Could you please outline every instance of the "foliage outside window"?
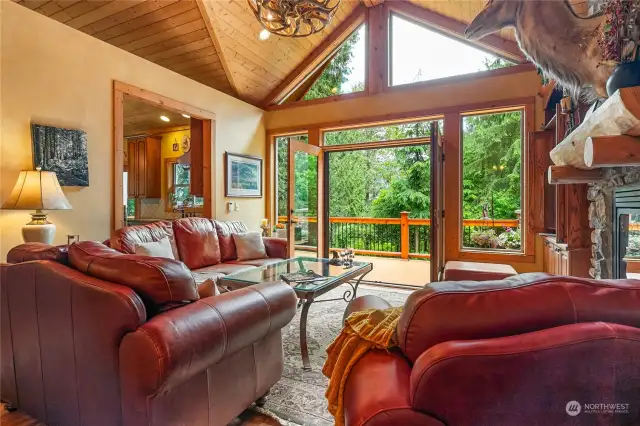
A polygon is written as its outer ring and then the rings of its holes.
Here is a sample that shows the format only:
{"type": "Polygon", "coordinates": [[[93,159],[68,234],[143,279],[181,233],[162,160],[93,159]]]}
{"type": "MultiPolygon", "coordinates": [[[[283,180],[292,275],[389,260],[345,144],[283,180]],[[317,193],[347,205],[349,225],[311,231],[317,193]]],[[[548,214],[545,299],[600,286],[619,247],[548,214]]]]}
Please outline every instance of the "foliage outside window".
{"type": "Polygon", "coordinates": [[[277,137],[275,145],[276,153],[276,174],[277,172],[276,181],[277,190],[276,205],[276,210],[277,216],[286,216],[287,214],[289,181],[288,174],[288,148],[290,139],[305,143],[308,143],[308,136],[306,135],[301,135],[281,137],[277,137]]]}
{"type": "Polygon", "coordinates": [[[170,195],[172,202],[173,208],[196,207],[202,207],[204,204],[204,197],[195,197],[190,194],[190,180],[191,176],[190,169],[190,165],[175,163],[173,165],[173,185],[172,192],[170,195]]]}
{"type": "Polygon", "coordinates": [[[392,14],[390,18],[390,36],[391,54],[390,61],[391,85],[394,86],[472,73],[493,69],[513,66],[513,63],[485,52],[464,42],[443,35],[409,19],[392,14]]]}
{"type": "Polygon", "coordinates": [[[126,216],[129,218],[134,218],[135,216],[135,208],[136,204],[135,202],[135,198],[129,198],[127,199],[126,210],[127,208],[126,216]]]}
{"type": "Polygon", "coordinates": [[[462,175],[463,179],[462,210],[464,220],[474,221],[472,225],[463,225],[462,234],[463,248],[471,248],[522,251],[521,217],[524,217],[522,210],[522,144],[523,111],[467,116],[462,119],[462,175]]]}
{"type": "Polygon", "coordinates": [[[357,30],[344,42],[321,75],[304,96],[302,100],[308,100],[328,97],[343,94],[364,91],[365,67],[365,45],[366,27],[363,25],[357,30]]]}

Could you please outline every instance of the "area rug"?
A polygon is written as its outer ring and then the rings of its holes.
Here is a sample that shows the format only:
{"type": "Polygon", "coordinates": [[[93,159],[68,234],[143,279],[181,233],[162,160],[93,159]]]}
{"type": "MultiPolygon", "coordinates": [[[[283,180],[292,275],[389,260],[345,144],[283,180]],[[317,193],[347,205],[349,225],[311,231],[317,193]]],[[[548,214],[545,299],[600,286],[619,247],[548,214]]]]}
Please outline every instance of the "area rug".
{"type": "MultiPolygon", "coordinates": [[[[308,342],[312,371],[303,371],[299,344],[300,308],[289,325],[283,329],[283,340],[285,359],[283,378],[272,388],[264,408],[280,418],[299,425],[320,426],[330,426],[334,424],[333,418],[328,411],[324,393],[329,380],[320,372],[326,359],[326,349],[342,329],[342,319],[347,303],[342,300],[311,304],[308,317],[308,342]]],[[[358,289],[358,296],[370,294],[380,296],[394,306],[402,305],[411,292],[403,290],[398,290],[367,286],[363,286],[358,289]]],[[[343,285],[322,296],[318,300],[338,298],[351,287],[343,285]]]]}

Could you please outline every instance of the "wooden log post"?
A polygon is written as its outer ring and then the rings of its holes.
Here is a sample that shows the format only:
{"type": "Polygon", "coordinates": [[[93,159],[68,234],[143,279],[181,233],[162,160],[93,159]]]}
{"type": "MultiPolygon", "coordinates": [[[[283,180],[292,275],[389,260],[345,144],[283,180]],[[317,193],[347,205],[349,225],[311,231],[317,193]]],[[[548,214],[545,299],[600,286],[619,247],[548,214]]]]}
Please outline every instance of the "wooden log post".
{"type": "Polygon", "coordinates": [[[603,175],[601,169],[584,170],[575,168],[571,166],[550,166],[548,170],[548,178],[549,184],[576,184],[591,183],[599,181],[603,179],[603,175]]]}
{"type": "Polygon", "coordinates": [[[409,212],[404,211],[400,213],[401,239],[401,258],[408,260],[409,258],[409,212]]]}
{"type": "Polygon", "coordinates": [[[598,109],[588,114],[584,121],[553,149],[550,154],[552,161],[557,165],[569,165],[579,168],[588,168],[584,163],[585,155],[584,151],[587,138],[601,136],[618,135],[622,134],[636,136],[640,136],[640,86],[638,87],[620,89],[603,103],[598,109]]]}
{"type": "Polygon", "coordinates": [[[631,166],[640,165],[640,138],[626,135],[618,135],[616,136],[610,136],[590,137],[586,139],[584,151],[584,162],[586,166],[591,168],[604,167],[631,166]]]}

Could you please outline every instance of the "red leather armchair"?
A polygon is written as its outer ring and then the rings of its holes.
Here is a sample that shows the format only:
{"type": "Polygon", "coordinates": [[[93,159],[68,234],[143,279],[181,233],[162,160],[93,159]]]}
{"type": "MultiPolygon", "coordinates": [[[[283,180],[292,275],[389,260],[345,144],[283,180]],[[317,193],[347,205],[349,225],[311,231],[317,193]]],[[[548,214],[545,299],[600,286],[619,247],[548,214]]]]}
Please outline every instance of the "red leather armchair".
{"type": "MultiPolygon", "coordinates": [[[[407,301],[397,329],[400,347],[390,352],[370,351],[355,365],[348,378],[344,394],[345,425],[388,426],[420,426],[584,425],[639,425],[640,419],[640,281],[598,281],[541,274],[527,274],[500,281],[433,283],[412,294],[407,301]],[[618,413],[594,413],[587,404],[620,404],[618,413]],[[575,417],[567,414],[567,405],[571,400],[581,404],[582,412],[575,417]]],[[[367,299],[356,299],[348,308],[350,312],[371,306],[384,307],[384,303],[368,295],[367,299]]]]}
{"type": "Polygon", "coordinates": [[[7,255],[11,265],[0,265],[0,357],[0,395],[2,399],[48,425],[69,426],[175,426],[179,425],[224,426],[268,391],[281,378],[284,363],[281,330],[295,315],[297,299],[292,289],[284,283],[258,285],[216,296],[201,298],[191,272],[179,261],[123,254],[98,243],[84,242],[71,245],[68,250],[37,244],[21,245],[7,255]]]}

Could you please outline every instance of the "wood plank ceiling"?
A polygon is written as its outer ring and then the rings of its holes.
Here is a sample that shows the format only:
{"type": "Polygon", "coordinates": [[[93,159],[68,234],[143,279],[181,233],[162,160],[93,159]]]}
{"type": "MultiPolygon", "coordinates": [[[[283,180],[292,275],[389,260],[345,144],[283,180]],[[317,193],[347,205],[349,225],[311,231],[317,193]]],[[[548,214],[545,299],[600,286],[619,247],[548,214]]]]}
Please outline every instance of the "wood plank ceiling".
{"type": "MultiPolygon", "coordinates": [[[[260,41],[257,36],[262,28],[251,12],[246,0],[12,0],[26,7],[92,36],[209,86],[256,105],[260,104],[314,49],[358,7],[360,0],[342,0],[338,10],[329,27],[317,34],[304,38],[291,38],[272,36],[267,41],[260,41]]],[[[466,23],[470,22],[485,4],[485,0],[408,0],[420,6],[466,23]]],[[[503,37],[513,40],[512,30],[501,33],[503,37]]],[[[374,4],[381,0],[362,0],[374,4]]]]}
{"type": "Polygon", "coordinates": [[[123,124],[125,137],[142,134],[147,132],[151,129],[156,130],[186,126],[190,126],[190,118],[170,110],[166,110],[154,105],[127,95],[125,95],[123,106],[124,117],[123,124]],[[169,122],[162,121],[161,116],[167,117],[169,122]]]}

